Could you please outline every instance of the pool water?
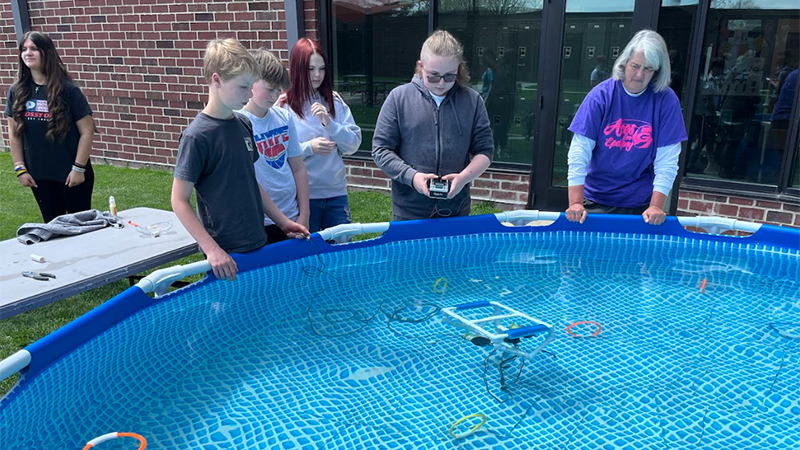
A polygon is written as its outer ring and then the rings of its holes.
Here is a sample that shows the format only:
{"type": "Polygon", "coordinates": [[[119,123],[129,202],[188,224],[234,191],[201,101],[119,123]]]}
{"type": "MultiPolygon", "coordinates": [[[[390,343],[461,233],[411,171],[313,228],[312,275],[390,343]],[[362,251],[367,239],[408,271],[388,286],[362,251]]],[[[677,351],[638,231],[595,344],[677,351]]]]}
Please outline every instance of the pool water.
{"type": "MultiPolygon", "coordinates": [[[[452,449],[601,449],[605,448],[658,449],[800,448],[800,340],[791,337],[800,334],[800,259],[797,252],[693,239],[570,232],[545,234],[501,233],[405,241],[351,251],[327,253],[239,274],[240,282],[201,282],[165,297],[163,301],[132,316],[48,367],[0,411],[0,429],[6,448],[81,448],[91,438],[112,431],[136,432],[148,438],[148,449],[208,448],[265,449],[452,449]],[[491,299],[556,326],[556,339],[523,367],[519,359],[505,362],[502,372],[490,347],[473,346],[458,329],[442,323],[439,308],[491,299]],[[486,415],[487,423],[471,436],[457,441],[447,432],[455,421],[474,412],[486,415]],[[595,325],[567,326],[579,321],[594,321],[603,328],[594,338],[595,325]],[[44,407],[25,400],[39,395],[49,399],[44,407]]],[[[533,350],[540,339],[523,339],[519,347],[533,350]]],[[[98,448],[136,448],[117,440],[98,448]]],[[[478,422],[472,418],[457,427],[461,433],[478,422]]]]}

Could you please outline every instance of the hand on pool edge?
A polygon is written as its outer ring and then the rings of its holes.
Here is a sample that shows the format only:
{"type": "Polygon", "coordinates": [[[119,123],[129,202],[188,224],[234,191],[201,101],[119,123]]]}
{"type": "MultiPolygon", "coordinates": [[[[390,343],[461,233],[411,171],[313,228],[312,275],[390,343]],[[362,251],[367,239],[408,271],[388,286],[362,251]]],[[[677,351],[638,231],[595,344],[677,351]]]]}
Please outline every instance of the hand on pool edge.
{"type": "Polygon", "coordinates": [[[574,203],[565,211],[565,215],[568,220],[572,222],[579,222],[581,225],[586,220],[587,214],[586,210],[582,203],[574,203]]]}
{"type": "Polygon", "coordinates": [[[642,214],[642,216],[645,222],[646,223],[654,225],[660,225],[665,222],[666,214],[663,210],[657,206],[650,205],[642,214]]]}
{"type": "Polygon", "coordinates": [[[215,277],[221,280],[234,281],[237,279],[238,266],[231,256],[221,248],[217,247],[218,248],[206,254],[215,277]]]}
{"type": "Polygon", "coordinates": [[[280,228],[289,238],[296,239],[310,238],[310,233],[307,228],[303,225],[297,222],[290,221],[280,228]]]}

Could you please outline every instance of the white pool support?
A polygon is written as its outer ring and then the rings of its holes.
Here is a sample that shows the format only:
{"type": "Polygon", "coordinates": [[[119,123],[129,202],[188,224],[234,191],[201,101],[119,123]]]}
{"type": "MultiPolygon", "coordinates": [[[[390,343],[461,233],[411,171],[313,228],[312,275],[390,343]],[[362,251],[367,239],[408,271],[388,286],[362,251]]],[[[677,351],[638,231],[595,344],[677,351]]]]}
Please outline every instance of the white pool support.
{"type": "Polygon", "coordinates": [[[555,339],[554,326],[494,301],[480,301],[472,303],[468,303],[442,309],[444,323],[463,329],[469,333],[487,338],[495,349],[502,353],[509,353],[529,360],[536,356],[547,345],[555,339]],[[526,337],[526,338],[545,331],[549,333],[534,351],[525,352],[505,340],[526,337]],[[471,319],[462,316],[459,311],[471,310],[485,307],[492,307],[492,313],[481,318],[471,319]],[[515,318],[524,320],[528,323],[536,324],[513,328],[503,322],[515,318]],[[494,332],[485,328],[487,324],[494,325],[494,332]]]}
{"type": "Polygon", "coordinates": [[[22,370],[30,364],[31,360],[31,355],[27,350],[23,349],[0,361],[0,381],[1,381],[13,375],[22,370]]]}
{"type": "MultiPolygon", "coordinates": [[[[323,230],[317,233],[326,241],[340,241],[349,239],[356,235],[368,233],[382,233],[388,230],[391,222],[379,222],[366,224],[356,223],[342,224],[323,230]]],[[[494,215],[500,223],[510,223],[516,225],[523,225],[533,221],[554,221],[558,219],[561,213],[557,212],[547,212],[535,210],[521,210],[496,213],[494,215]]]]}
{"type": "Polygon", "coordinates": [[[560,217],[561,213],[559,212],[552,212],[533,210],[519,210],[515,211],[508,211],[494,214],[498,221],[502,223],[510,223],[517,226],[525,225],[531,222],[540,221],[555,221],[560,217]]]}
{"type": "Polygon", "coordinates": [[[349,239],[358,234],[371,233],[382,233],[389,229],[390,223],[388,222],[379,222],[377,223],[364,224],[358,223],[341,224],[318,232],[318,233],[324,240],[329,241],[333,240],[339,242],[349,239]]]}
{"type": "Polygon", "coordinates": [[[680,224],[684,227],[693,227],[702,229],[711,234],[721,234],[727,231],[741,231],[753,233],[759,230],[762,224],[721,217],[705,216],[698,216],[696,217],[677,217],[680,224]]]}
{"type": "MultiPolygon", "coordinates": [[[[693,227],[702,229],[711,234],[721,234],[729,230],[749,232],[757,232],[762,224],[720,217],[708,216],[698,216],[696,217],[677,217],[682,227],[693,227]]],[[[367,224],[355,223],[339,225],[320,231],[319,235],[326,241],[341,241],[349,239],[356,235],[368,233],[382,233],[388,230],[390,222],[380,222],[367,224]]],[[[532,222],[545,221],[554,222],[561,216],[562,212],[557,212],[533,210],[519,210],[497,213],[493,214],[499,222],[519,226],[524,226],[532,222]]]]}
{"type": "Polygon", "coordinates": [[[140,288],[145,293],[154,292],[157,298],[167,293],[169,286],[174,282],[189,276],[208,272],[212,270],[210,263],[206,260],[185,265],[181,265],[157,270],[141,279],[135,286],[140,288]]]}

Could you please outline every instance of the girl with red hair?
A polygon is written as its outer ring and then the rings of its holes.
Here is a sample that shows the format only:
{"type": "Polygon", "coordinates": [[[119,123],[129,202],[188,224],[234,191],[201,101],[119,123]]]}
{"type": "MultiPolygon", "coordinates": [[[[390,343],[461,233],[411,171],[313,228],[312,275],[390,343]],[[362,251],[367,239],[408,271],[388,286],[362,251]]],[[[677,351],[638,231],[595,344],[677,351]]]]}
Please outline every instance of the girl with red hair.
{"type": "Polygon", "coordinates": [[[337,225],[351,222],[349,204],[347,195],[346,172],[342,156],[352,154],[358,150],[362,140],[361,131],[356,124],[349,108],[340,95],[332,90],[332,82],[326,72],[329,68],[324,51],[317,42],[302,37],[293,47],[290,54],[290,68],[291,88],[278,100],[278,105],[288,110],[294,119],[309,180],[309,231],[314,232],[337,225]]]}

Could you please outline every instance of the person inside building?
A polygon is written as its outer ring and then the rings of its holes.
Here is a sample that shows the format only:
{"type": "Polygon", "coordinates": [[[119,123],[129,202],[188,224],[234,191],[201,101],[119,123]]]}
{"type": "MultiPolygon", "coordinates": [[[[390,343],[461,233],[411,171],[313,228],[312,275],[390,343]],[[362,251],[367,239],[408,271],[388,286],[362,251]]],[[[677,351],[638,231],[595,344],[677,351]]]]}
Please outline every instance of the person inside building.
{"type": "Polygon", "coordinates": [[[646,223],[658,225],[665,221],[664,206],[677,173],[681,144],[687,137],[679,102],[673,90],[669,89],[671,72],[667,47],[663,38],[652,30],[642,30],[634,36],[614,63],[612,77],[593,88],[582,103],[570,127],[574,134],[568,154],[568,181],[569,203],[566,213],[567,220],[583,223],[589,213],[641,214],[646,223]]]}
{"type": "Polygon", "coordinates": [[[694,111],[692,128],[697,135],[697,143],[691,147],[686,169],[690,173],[702,173],[709,171],[719,170],[718,157],[716,149],[718,136],[717,116],[720,108],[721,96],[722,75],[724,70],[724,58],[718,57],[710,61],[709,73],[701,80],[702,88],[694,111]],[[706,163],[701,163],[701,154],[705,150],[706,163]]]}
{"type": "MultiPolygon", "coordinates": [[[[768,149],[773,155],[772,159],[779,162],[783,153],[790,126],[790,120],[794,107],[795,93],[798,87],[798,80],[800,73],[800,69],[795,69],[786,76],[779,93],[778,98],[771,116],[771,121],[770,132],[768,142],[768,149]]],[[[768,176],[773,183],[777,178],[777,170],[779,167],[779,163],[773,163],[774,170],[770,170],[768,176]]]]}
{"type": "Polygon", "coordinates": [[[606,59],[605,55],[599,55],[596,60],[597,64],[590,74],[590,83],[592,87],[607,79],[609,75],[609,71],[605,68],[606,59]]]}
{"type": "Polygon", "coordinates": [[[74,84],[50,37],[37,31],[29,31],[20,39],[18,73],[14,84],[9,88],[6,109],[8,119],[9,141],[16,176],[22,186],[31,188],[45,223],[49,222],[63,214],[74,213],[91,209],[91,200],[94,182],[94,173],[89,160],[94,138],[95,127],[90,106],[80,88],[74,84]]]}

